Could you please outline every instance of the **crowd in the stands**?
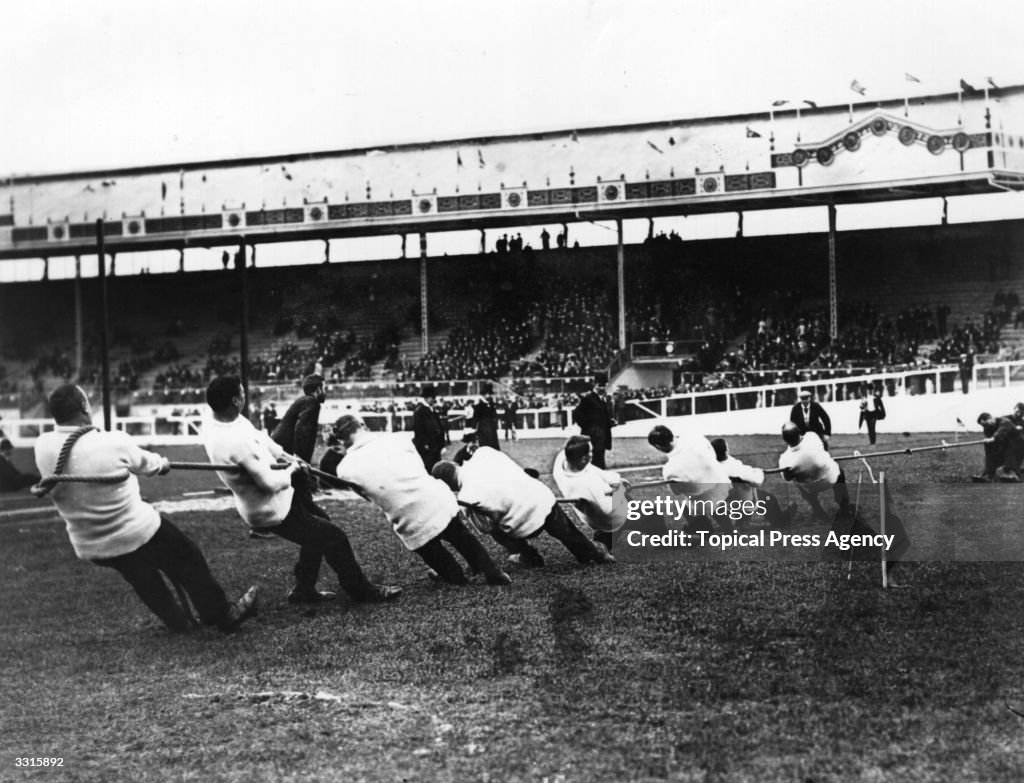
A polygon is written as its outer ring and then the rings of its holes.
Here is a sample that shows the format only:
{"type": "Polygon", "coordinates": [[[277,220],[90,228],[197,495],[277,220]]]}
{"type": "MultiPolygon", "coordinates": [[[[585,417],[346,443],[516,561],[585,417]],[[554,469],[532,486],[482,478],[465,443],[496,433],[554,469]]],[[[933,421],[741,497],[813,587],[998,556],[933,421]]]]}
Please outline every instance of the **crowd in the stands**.
{"type": "MultiPolygon", "coordinates": [[[[572,269],[539,275],[529,267],[533,253],[509,249],[482,257],[448,275],[457,282],[433,289],[431,332],[446,334],[441,345],[413,359],[401,354],[400,344],[418,324],[419,300],[404,288],[393,294],[409,312],[369,333],[351,303],[361,296],[361,308],[381,306],[389,288],[376,275],[361,288],[342,290],[314,277],[297,284],[274,307],[276,345],[250,356],[248,379],[260,386],[293,383],[312,371],[324,375],[331,386],[371,380],[381,385],[444,380],[516,380],[601,376],[619,353],[617,293],[610,269],[586,258],[587,250],[559,249],[579,262],[572,269]],[[460,310],[445,295],[462,297],[465,303],[460,310]],[[516,254],[515,264],[502,257],[516,254]]],[[[910,306],[897,313],[884,312],[865,302],[847,301],[840,304],[836,338],[830,338],[829,310],[791,284],[764,291],[756,280],[736,284],[726,271],[710,265],[677,263],[684,244],[678,234],[654,235],[645,243],[649,263],[634,265],[627,282],[626,343],[651,345],[652,355],[673,355],[683,376],[676,386],[641,391],[646,396],[802,381],[814,376],[833,378],[864,372],[963,362],[966,357],[1017,358],[1000,340],[1001,329],[1024,324],[1024,312],[1016,291],[998,290],[989,308],[954,323],[949,306],[910,306]]],[[[204,355],[182,357],[174,341],[186,328],[179,319],[159,338],[115,328],[111,343],[125,347],[112,368],[112,382],[125,391],[145,387],[164,397],[179,389],[201,389],[213,376],[241,372],[236,340],[224,326],[209,339],[204,355]]],[[[36,386],[49,377],[95,385],[100,380],[97,341],[90,335],[83,350],[83,369],[76,370],[71,349],[49,346],[26,364],[36,386]]],[[[571,403],[572,396],[523,396],[523,409],[571,403]]],[[[19,386],[0,375],[0,393],[19,386]]]]}

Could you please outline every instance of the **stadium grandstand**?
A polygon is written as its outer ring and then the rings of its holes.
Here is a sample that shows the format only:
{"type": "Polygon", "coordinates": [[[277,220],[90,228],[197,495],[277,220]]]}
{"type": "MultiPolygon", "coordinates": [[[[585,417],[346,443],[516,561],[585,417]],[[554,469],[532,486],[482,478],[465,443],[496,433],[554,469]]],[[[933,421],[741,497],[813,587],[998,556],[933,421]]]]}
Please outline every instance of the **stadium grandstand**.
{"type": "MultiPolygon", "coordinates": [[[[519,402],[520,426],[539,432],[559,425],[563,411],[597,380],[614,394],[619,422],[646,418],[652,400],[672,400],[659,413],[689,415],[790,404],[797,385],[817,383],[825,400],[854,403],[881,385],[892,397],[952,392],[969,383],[1010,388],[1024,369],[1024,272],[1016,261],[1024,234],[1018,200],[1000,220],[970,218],[970,203],[1024,188],[1024,140],[1002,129],[1024,126],[1024,87],[982,93],[936,95],[914,105],[875,103],[745,115],[335,152],[9,179],[0,192],[0,303],[6,316],[0,340],[0,407],[6,423],[45,418],[44,399],[53,386],[71,380],[110,402],[119,419],[196,417],[208,379],[227,372],[242,374],[256,408],[291,401],[303,376],[316,370],[329,380],[325,420],[345,408],[362,408],[376,427],[409,428],[411,407],[425,382],[439,387],[448,410],[459,412],[482,394],[519,402]]],[[[32,425],[12,433],[21,444],[32,438],[32,425]]]]}

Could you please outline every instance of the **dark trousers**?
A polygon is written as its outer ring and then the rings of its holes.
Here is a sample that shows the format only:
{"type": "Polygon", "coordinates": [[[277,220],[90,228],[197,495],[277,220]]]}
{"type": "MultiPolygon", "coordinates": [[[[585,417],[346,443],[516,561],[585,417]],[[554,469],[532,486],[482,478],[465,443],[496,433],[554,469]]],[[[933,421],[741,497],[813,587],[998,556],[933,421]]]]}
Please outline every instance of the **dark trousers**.
{"type": "Polygon", "coordinates": [[[1014,437],[1012,440],[1002,441],[984,445],[985,459],[984,475],[990,478],[995,478],[1000,467],[1004,472],[1018,473],[1021,468],[1021,463],[1024,458],[1024,439],[1014,437]]]}
{"type": "MultiPolygon", "coordinates": [[[[832,487],[833,495],[835,501],[839,507],[839,512],[843,514],[847,513],[849,509],[849,500],[845,474],[841,469],[836,482],[832,487]]],[[[821,516],[827,516],[818,498],[818,495],[805,489],[801,484],[797,483],[796,486],[810,506],[815,514],[821,516]]]]}
{"type": "Polygon", "coordinates": [[[425,469],[428,474],[432,471],[433,467],[441,460],[441,449],[433,449],[426,451],[420,450],[420,455],[423,460],[425,469]]]}
{"type": "Polygon", "coordinates": [[[365,575],[356,559],[349,540],[343,530],[324,518],[313,513],[297,492],[288,514],[281,524],[261,529],[275,534],[300,546],[299,557],[294,569],[297,592],[311,592],[315,590],[321,563],[324,558],[337,575],[340,587],[356,601],[365,600],[375,588],[365,575]]]}
{"type": "Polygon", "coordinates": [[[876,445],[876,428],[877,414],[872,412],[864,413],[864,420],[866,424],[870,445],[876,445]]]}
{"type": "Polygon", "coordinates": [[[457,514],[444,530],[424,545],[415,551],[430,568],[434,570],[443,581],[450,584],[464,585],[468,583],[468,579],[463,569],[442,543],[446,541],[465,559],[473,573],[482,572],[490,579],[495,577],[502,572],[477,537],[468,529],[461,516],[457,514]]]}
{"type": "MultiPolygon", "coordinates": [[[[302,507],[308,516],[321,519],[329,523],[331,522],[329,514],[313,500],[313,482],[304,471],[295,471],[292,475],[292,485],[295,498],[302,507]]],[[[298,582],[298,574],[312,575],[319,575],[323,557],[322,550],[315,547],[301,547],[295,569],[298,582]]],[[[301,589],[315,589],[316,576],[314,576],[312,585],[305,584],[301,585],[301,589]]]]}
{"type": "Polygon", "coordinates": [[[213,576],[199,546],[161,514],[161,525],[151,539],[133,552],[113,557],[93,559],[95,564],[116,569],[132,587],[145,605],[171,630],[177,632],[187,631],[190,626],[189,620],[165,582],[164,577],[183,589],[194,606],[202,622],[207,625],[218,625],[226,619],[229,608],[229,603],[223,590],[213,576]]]}
{"type": "Polygon", "coordinates": [[[784,513],[782,508],[776,495],[759,487],[757,491],[757,497],[764,502],[766,512],[765,519],[771,527],[777,527],[781,525],[784,519],[784,513]]]}
{"type": "Polygon", "coordinates": [[[591,438],[591,463],[602,470],[606,469],[606,463],[605,458],[606,446],[604,434],[599,432],[590,431],[581,433],[591,438]]]}
{"type": "Polygon", "coordinates": [[[491,532],[494,539],[512,554],[518,554],[529,562],[538,562],[542,560],[528,539],[537,537],[541,532],[545,532],[560,541],[580,563],[601,562],[604,556],[572,521],[558,503],[556,502],[541,528],[527,538],[515,538],[496,525],[491,532]]]}

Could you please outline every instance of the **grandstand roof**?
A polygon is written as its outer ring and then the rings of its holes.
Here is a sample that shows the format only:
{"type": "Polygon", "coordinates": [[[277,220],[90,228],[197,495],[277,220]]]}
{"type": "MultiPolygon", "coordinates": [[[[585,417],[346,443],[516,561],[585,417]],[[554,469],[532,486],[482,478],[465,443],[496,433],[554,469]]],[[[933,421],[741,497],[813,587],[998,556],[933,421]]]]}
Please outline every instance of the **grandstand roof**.
{"type": "Polygon", "coordinates": [[[615,126],[555,130],[414,144],[13,178],[0,187],[0,258],[66,255],[95,250],[95,219],[105,215],[109,248],[122,251],[235,244],[243,235],[248,242],[268,242],[667,215],[977,194],[1024,188],[1024,85],[983,92],[947,93],[904,101],[868,102],[822,107],[780,107],[774,111],[615,126]]]}

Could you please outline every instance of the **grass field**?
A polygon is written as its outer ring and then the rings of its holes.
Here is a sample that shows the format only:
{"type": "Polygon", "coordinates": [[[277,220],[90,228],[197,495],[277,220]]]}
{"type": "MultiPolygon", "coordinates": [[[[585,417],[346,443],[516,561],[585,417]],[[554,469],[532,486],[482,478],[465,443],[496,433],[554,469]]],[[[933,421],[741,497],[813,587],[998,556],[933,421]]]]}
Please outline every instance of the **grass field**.
{"type": "MultiPolygon", "coordinates": [[[[516,781],[1019,781],[1024,767],[1024,720],[1006,708],[1024,709],[1024,657],[1021,652],[1024,575],[1019,563],[907,563],[901,590],[880,590],[877,565],[824,563],[626,563],[580,568],[555,544],[539,542],[549,566],[530,572],[508,566],[515,583],[508,588],[436,586],[367,503],[327,501],[372,578],[404,585],[406,594],[394,605],[362,607],[343,599],[315,610],[286,604],[296,549],[282,540],[249,540],[234,510],[180,512],[172,516],[203,548],[215,573],[232,595],[255,583],[263,591],[260,615],[232,636],[206,630],[183,638],[168,635],[113,572],[77,561],[59,521],[18,519],[1,523],[0,590],[0,779],[149,780],[516,781]],[[63,768],[17,769],[16,757],[63,757],[63,768]]],[[[980,466],[979,448],[882,459],[912,534],[951,513],[942,508],[960,497],[959,522],[1015,530],[1021,508],[1019,486],[969,487],[964,478],[980,466]]],[[[142,483],[145,496],[162,502],[216,486],[212,474],[175,473],[142,483]]],[[[732,451],[763,467],[775,463],[776,437],[730,438],[732,451]]],[[[547,471],[558,442],[528,440],[508,449],[521,463],[547,471]]],[[[644,443],[623,441],[609,457],[612,465],[645,464],[656,456],[644,443]]],[[[878,449],[937,442],[935,437],[881,437],[878,449]]],[[[838,438],[834,453],[866,448],[862,439],[838,438]]],[[[171,459],[199,459],[198,450],[166,449],[171,459]]]]}

